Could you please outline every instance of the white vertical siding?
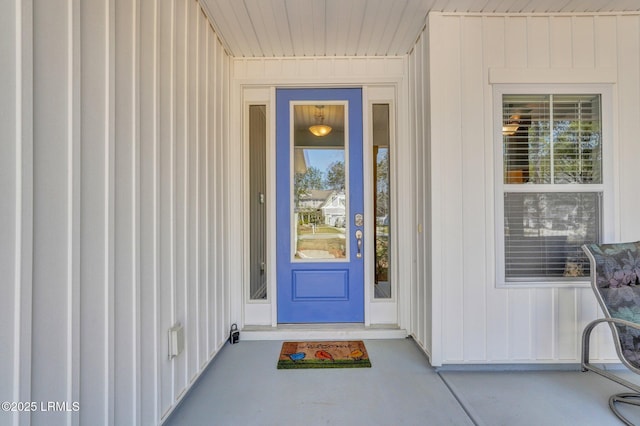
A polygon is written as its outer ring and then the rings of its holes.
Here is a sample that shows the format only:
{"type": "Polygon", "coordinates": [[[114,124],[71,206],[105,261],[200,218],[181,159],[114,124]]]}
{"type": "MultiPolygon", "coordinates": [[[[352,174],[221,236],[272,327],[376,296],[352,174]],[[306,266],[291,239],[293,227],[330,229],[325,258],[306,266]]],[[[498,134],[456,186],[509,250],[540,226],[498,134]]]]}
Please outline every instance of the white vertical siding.
{"type": "MultiPolygon", "coordinates": [[[[420,48],[422,40],[420,38],[416,45],[416,54],[410,57],[408,61],[408,72],[409,86],[414,90],[409,95],[410,110],[412,113],[418,109],[423,98],[421,94],[419,77],[421,68],[421,61],[420,48]]],[[[419,329],[418,310],[418,290],[417,286],[410,286],[410,304],[409,308],[411,313],[410,318],[409,329],[413,330],[415,338],[419,345],[423,345],[423,340],[419,329]]],[[[411,141],[417,141],[411,145],[411,150],[412,158],[418,158],[422,153],[423,146],[417,135],[420,133],[417,128],[421,122],[414,121],[409,130],[408,135],[411,141]]],[[[415,270],[414,275],[418,282],[424,282],[422,269],[416,265],[416,259],[423,258],[422,247],[417,240],[413,246],[412,268],[415,270]]],[[[423,193],[422,185],[423,181],[419,178],[421,169],[416,163],[415,172],[417,177],[412,183],[416,193],[423,193]]],[[[423,213],[422,203],[416,202],[416,221],[419,221],[423,213]]],[[[429,352],[429,348],[425,349],[429,352]]]]}
{"type": "MultiPolygon", "coordinates": [[[[441,34],[448,40],[447,44],[439,43],[437,47],[431,42],[431,71],[434,78],[441,82],[437,91],[433,86],[431,91],[432,115],[431,140],[432,146],[447,141],[440,147],[440,158],[433,157],[432,162],[439,161],[441,165],[439,176],[440,180],[437,194],[442,200],[437,203],[432,203],[434,209],[438,209],[440,217],[438,222],[445,232],[442,241],[443,256],[438,266],[434,265],[434,271],[440,271],[441,282],[450,281],[456,285],[443,285],[441,289],[441,300],[446,312],[446,307],[456,305],[464,294],[464,268],[463,247],[465,243],[462,225],[463,215],[463,173],[462,154],[463,150],[462,137],[463,126],[439,126],[435,123],[446,121],[455,116],[460,116],[465,93],[462,92],[463,70],[461,66],[463,61],[461,22],[452,22],[448,25],[440,26],[435,21],[431,27],[430,39],[435,33],[441,34]],[[448,94],[446,103],[439,97],[441,91],[448,94]],[[449,164],[455,164],[460,166],[453,168],[449,164]]],[[[452,315],[442,322],[444,335],[464,335],[463,318],[466,314],[464,310],[460,310],[457,315],[452,315]]],[[[455,339],[443,338],[441,344],[444,352],[456,358],[461,357],[463,350],[463,339],[455,339]]]]}
{"type": "MultiPolygon", "coordinates": [[[[492,87],[489,83],[489,69],[506,68],[539,71],[568,70],[597,71],[614,69],[617,76],[613,99],[614,143],[615,220],[618,240],[640,240],[640,226],[633,212],[640,208],[635,192],[638,182],[633,166],[640,157],[640,149],[634,138],[640,131],[638,117],[640,113],[640,17],[636,15],[529,16],[473,15],[431,13],[425,32],[410,55],[411,70],[417,74],[410,79],[412,85],[416,152],[416,198],[430,198],[431,219],[425,234],[418,234],[417,254],[421,244],[431,244],[433,269],[421,271],[419,258],[415,296],[425,289],[433,295],[433,342],[427,341],[419,320],[421,307],[414,302],[414,334],[432,354],[433,363],[579,362],[580,333],[585,324],[599,314],[590,288],[521,288],[499,289],[495,287],[493,123],[492,87]],[[422,45],[427,37],[429,67],[422,66],[422,45]],[[431,95],[418,106],[423,84],[428,86],[431,95]],[[418,133],[422,122],[431,122],[425,139],[418,133]],[[420,151],[426,139],[430,158],[420,151]],[[419,173],[422,166],[431,180],[419,173]]],[[[605,331],[594,335],[593,355],[603,360],[615,357],[605,331]]],[[[418,209],[418,214],[427,217],[428,212],[418,209]]]]}
{"type": "Polygon", "coordinates": [[[115,87],[114,108],[115,130],[114,177],[115,184],[114,193],[115,208],[114,213],[114,291],[116,296],[122,294],[114,310],[114,370],[122,373],[114,376],[115,407],[119,407],[114,414],[114,424],[121,424],[131,420],[140,421],[138,416],[140,377],[137,373],[140,368],[139,324],[140,284],[140,205],[139,201],[140,165],[140,122],[139,99],[137,92],[140,82],[138,75],[140,71],[136,58],[140,44],[139,2],[119,0],[115,4],[114,34],[115,40],[115,57],[120,59],[114,64],[115,79],[121,83],[115,87]]]}
{"type": "MultiPolygon", "coordinates": [[[[483,177],[486,184],[482,192],[487,194],[485,230],[486,234],[482,245],[476,248],[486,253],[486,267],[488,272],[484,277],[480,276],[478,280],[484,284],[484,298],[486,306],[484,339],[486,339],[486,352],[485,359],[504,359],[508,351],[508,343],[505,337],[508,331],[508,292],[496,292],[493,285],[485,285],[493,280],[494,266],[493,241],[491,237],[494,229],[493,189],[494,167],[492,149],[492,144],[484,157],[485,163],[483,177]]],[[[482,48],[485,77],[488,81],[487,73],[489,68],[506,66],[505,59],[506,44],[505,39],[506,24],[501,17],[485,17],[483,23],[482,48]]],[[[492,88],[484,83],[484,96],[483,109],[484,123],[490,122],[493,102],[492,88]]],[[[483,131],[477,133],[483,135],[483,141],[493,141],[493,126],[484,124],[483,131]]]]}
{"type": "Polygon", "coordinates": [[[160,350],[162,346],[159,322],[161,308],[159,278],[160,271],[159,258],[159,112],[159,67],[160,38],[159,4],[154,1],[145,0],[140,2],[139,56],[136,57],[139,68],[139,72],[137,77],[139,106],[139,121],[137,125],[139,132],[139,198],[135,201],[139,202],[139,261],[138,265],[140,302],[139,307],[139,351],[137,355],[140,361],[140,368],[136,375],[140,377],[139,398],[140,403],[135,419],[150,424],[158,423],[159,413],[158,390],[160,386],[160,367],[165,358],[160,350]]]}
{"type": "MultiPolygon", "coordinates": [[[[72,345],[72,337],[77,335],[76,327],[71,327],[74,311],[72,307],[77,270],[72,267],[75,250],[73,243],[77,242],[73,228],[69,226],[69,218],[75,210],[71,192],[78,193],[69,183],[74,170],[69,162],[78,159],[73,154],[74,140],[78,136],[70,125],[70,117],[74,115],[72,102],[77,84],[72,84],[70,77],[73,60],[73,46],[68,31],[73,25],[72,18],[78,15],[69,4],[48,3],[34,6],[33,15],[33,182],[33,263],[31,335],[32,343],[31,359],[21,361],[31,363],[31,389],[30,400],[55,400],[66,401],[68,397],[67,389],[78,383],[71,361],[76,355],[77,345],[72,345]],[[60,37],[52,37],[51,33],[60,34],[60,37]]],[[[39,413],[32,416],[32,422],[43,424],[39,413]]]]}
{"type": "MultiPolygon", "coordinates": [[[[0,341],[2,345],[0,352],[0,397],[3,401],[22,401],[31,399],[31,365],[32,341],[30,337],[32,323],[32,247],[33,178],[32,79],[32,56],[33,52],[32,37],[33,22],[32,5],[30,1],[5,2],[0,14],[0,95],[4,101],[0,103],[0,127],[2,131],[0,146],[0,193],[3,197],[0,205],[0,287],[3,295],[0,299],[0,341]]],[[[7,423],[28,420],[28,413],[3,413],[7,423]]]]}
{"type": "MultiPolygon", "coordinates": [[[[472,360],[483,360],[486,353],[486,340],[484,334],[484,324],[477,319],[486,317],[486,305],[484,288],[472,284],[477,276],[486,277],[487,261],[492,258],[467,241],[482,241],[487,217],[486,198],[483,191],[487,184],[484,178],[484,169],[487,155],[482,144],[462,145],[460,163],[462,167],[459,183],[461,193],[465,193],[461,200],[460,219],[461,238],[460,257],[456,262],[462,261],[462,286],[454,298],[449,301],[454,304],[464,296],[475,302],[462,312],[459,327],[463,329],[462,349],[466,357],[472,360]],[[475,214],[464,214],[472,210],[475,214]]],[[[482,129],[486,114],[477,112],[477,105],[483,105],[485,93],[483,84],[487,75],[483,68],[482,47],[482,21],[475,19],[470,20],[462,19],[460,28],[461,50],[464,54],[460,55],[461,60],[466,62],[461,74],[460,92],[461,113],[465,123],[461,128],[461,141],[478,139],[477,129],[482,129]]],[[[491,109],[481,109],[481,111],[491,111],[491,109]]]]}
{"type": "MultiPolygon", "coordinates": [[[[20,132],[22,127],[21,116],[22,110],[20,103],[22,96],[17,89],[22,78],[22,70],[19,58],[22,39],[19,29],[22,22],[18,22],[19,4],[14,2],[6,8],[0,16],[0,57],[4,59],[0,71],[0,92],[5,100],[0,106],[0,128],[4,129],[3,142],[0,146],[0,190],[6,201],[0,204],[0,242],[0,276],[4,277],[5,283],[2,288],[5,295],[0,301],[0,318],[6,326],[0,329],[0,341],[17,343],[19,334],[19,308],[17,302],[21,281],[19,267],[21,260],[21,192],[22,171],[20,166],[22,151],[22,143],[20,132]]],[[[13,369],[17,367],[16,351],[4,350],[0,353],[0,364],[11,365],[12,369],[3,369],[0,373],[0,396],[6,400],[14,397],[14,380],[13,369]]]]}
{"type": "Polygon", "coordinates": [[[640,107],[638,106],[640,97],[640,43],[640,16],[622,16],[617,19],[616,32],[616,39],[618,52],[617,65],[619,72],[619,110],[619,130],[618,161],[616,169],[620,171],[619,180],[619,189],[620,235],[625,238],[640,239],[640,223],[637,212],[640,207],[640,197],[638,197],[639,177],[636,171],[640,154],[640,145],[637,140],[640,133],[640,107]]]}
{"type": "Polygon", "coordinates": [[[413,247],[412,264],[414,280],[411,280],[410,293],[410,309],[411,313],[410,330],[415,340],[429,355],[432,361],[440,346],[440,342],[433,342],[432,333],[434,316],[439,310],[432,302],[435,295],[431,283],[432,261],[439,253],[431,251],[431,242],[438,230],[428,228],[432,219],[431,188],[434,183],[429,174],[432,151],[431,138],[429,132],[431,125],[431,117],[428,113],[431,107],[429,81],[429,57],[430,51],[427,34],[429,29],[427,23],[427,30],[417,42],[413,51],[409,58],[409,116],[414,117],[423,117],[423,119],[412,119],[408,137],[413,141],[411,156],[415,173],[413,186],[415,193],[411,195],[415,202],[415,217],[411,222],[411,235],[417,236],[411,243],[413,247]]]}
{"type": "MultiPolygon", "coordinates": [[[[74,160],[44,159],[52,172],[68,175],[68,211],[59,211],[67,225],[59,230],[67,229],[74,249],[76,244],[73,222],[73,206],[80,205],[79,238],[80,256],[67,259],[70,266],[78,265],[80,287],[67,290],[70,299],[79,290],[79,306],[74,304],[63,310],[49,305],[47,311],[54,313],[63,312],[79,322],[79,391],[83,409],[78,413],[82,424],[92,417],[111,419],[113,407],[112,368],[114,348],[112,344],[113,328],[113,243],[113,155],[114,151],[112,79],[110,57],[113,33],[110,14],[112,5],[107,2],[89,1],[82,4],[78,22],[73,18],[71,36],[80,43],[79,50],[73,49],[72,60],[77,60],[79,55],[81,72],[78,76],[75,69],[68,70],[69,83],[80,98],[80,112],[73,111],[72,117],[64,116],[62,122],[72,127],[75,120],[80,120],[80,137],[71,131],[67,155],[74,160]],[[73,153],[77,147],[81,151],[79,160],[73,153]],[[79,195],[74,189],[76,183],[80,186],[79,195]],[[75,27],[80,31],[79,37],[74,33],[75,27]],[[79,315],[73,315],[77,308],[79,315]],[[79,85],[72,83],[79,80],[79,85]]],[[[36,243],[45,258],[49,246],[36,243]]],[[[55,196],[59,188],[50,187],[48,196],[55,196]]],[[[38,206],[36,197],[35,213],[41,213],[47,209],[38,206]]],[[[64,92],[65,85],[58,81],[51,81],[64,92]]],[[[46,138],[35,137],[36,143],[46,144],[46,138]]],[[[74,98],[68,107],[74,110],[74,98]]],[[[74,284],[76,274],[70,274],[74,284]]],[[[49,336],[57,334],[51,329],[49,336]]],[[[43,25],[35,29],[45,29],[43,25]]],[[[36,77],[34,85],[40,81],[36,77]]]]}
{"type": "Polygon", "coordinates": [[[227,161],[228,107],[229,61],[197,0],[77,1],[4,2],[0,15],[1,40],[0,92],[5,100],[0,108],[3,133],[0,160],[0,216],[0,270],[2,286],[0,338],[7,350],[0,351],[0,394],[5,401],[41,401],[80,402],[80,412],[58,413],[39,412],[16,414],[17,424],[158,424],[170,412],[225,341],[229,320],[228,282],[221,273],[229,261],[228,238],[222,238],[229,216],[224,205],[228,190],[227,161]],[[185,352],[171,361],[167,355],[167,330],[178,321],[185,327],[185,352]]]}

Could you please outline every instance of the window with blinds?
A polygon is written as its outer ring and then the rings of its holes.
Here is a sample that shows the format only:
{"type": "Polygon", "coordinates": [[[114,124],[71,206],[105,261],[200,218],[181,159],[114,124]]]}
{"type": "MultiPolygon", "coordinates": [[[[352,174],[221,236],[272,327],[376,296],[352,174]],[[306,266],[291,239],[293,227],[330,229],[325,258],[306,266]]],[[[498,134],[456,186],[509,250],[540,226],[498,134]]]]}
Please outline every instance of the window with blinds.
{"type": "Polygon", "coordinates": [[[589,262],[580,248],[582,244],[600,241],[602,226],[602,202],[603,188],[602,165],[601,94],[502,94],[502,145],[503,169],[501,187],[503,192],[504,258],[504,281],[509,282],[558,282],[584,280],[589,274],[589,262]]]}
{"type": "Polygon", "coordinates": [[[504,196],[505,234],[505,277],[508,281],[531,280],[541,281],[574,280],[578,277],[589,276],[589,263],[581,249],[582,244],[600,241],[601,211],[601,192],[578,192],[574,193],[560,192],[541,192],[529,193],[507,192],[504,196]]]}

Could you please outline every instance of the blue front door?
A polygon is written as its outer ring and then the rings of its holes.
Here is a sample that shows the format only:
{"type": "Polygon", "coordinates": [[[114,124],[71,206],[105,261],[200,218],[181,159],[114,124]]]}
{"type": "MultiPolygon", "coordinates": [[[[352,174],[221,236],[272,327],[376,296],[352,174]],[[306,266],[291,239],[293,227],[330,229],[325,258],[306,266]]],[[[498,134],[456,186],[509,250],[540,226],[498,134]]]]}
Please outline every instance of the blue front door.
{"type": "Polygon", "coordinates": [[[315,323],[364,322],[363,188],[362,95],[361,89],[342,88],[338,89],[276,89],[276,131],[277,289],[278,323],[315,323]]]}

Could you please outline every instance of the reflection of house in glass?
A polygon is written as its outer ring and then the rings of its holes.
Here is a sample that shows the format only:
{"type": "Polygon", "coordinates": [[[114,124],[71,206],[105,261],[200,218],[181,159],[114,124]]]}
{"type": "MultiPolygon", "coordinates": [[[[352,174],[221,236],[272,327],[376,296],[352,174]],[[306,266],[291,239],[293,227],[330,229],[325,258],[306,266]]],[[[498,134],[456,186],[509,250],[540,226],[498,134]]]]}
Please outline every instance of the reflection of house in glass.
{"type": "Polygon", "coordinates": [[[333,191],[331,190],[314,190],[309,190],[300,195],[298,206],[299,210],[318,209],[326,201],[328,197],[333,191]]]}
{"type": "Polygon", "coordinates": [[[295,235],[296,246],[295,253],[295,258],[314,259],[345,258],[346,254],[345,230],[340,228],[345,228],[345,192],[332,190],[308,190],[301,194],[298,202],[295,235]]]}
{"type": "Polygon", "coordinates": [[[325,199],[324,203],[320,207],[325,224],[337,227],[345,227],[345,215],[346,211],[345,202],[345,195],[344,191],[331,191],[330,195],[325,199]]]}
{"type": "Polygon", "coordinates": [[[323,224],[338,227],[345,227],[345,218],[346,208],[344,191],[324,190],[310,190],[300,195],[297,211],[300,220],[304,223],[310,223],[323,224]]]}
{"type": "Polygon", "coordinates": [[[319,190],[313,189],[300,194],[296,211],[298,214],[298,219],[303,223],[311,223],[318,224],[323,223],[321,207],[332,193],[334,191],[328,190],[319,190]]]}

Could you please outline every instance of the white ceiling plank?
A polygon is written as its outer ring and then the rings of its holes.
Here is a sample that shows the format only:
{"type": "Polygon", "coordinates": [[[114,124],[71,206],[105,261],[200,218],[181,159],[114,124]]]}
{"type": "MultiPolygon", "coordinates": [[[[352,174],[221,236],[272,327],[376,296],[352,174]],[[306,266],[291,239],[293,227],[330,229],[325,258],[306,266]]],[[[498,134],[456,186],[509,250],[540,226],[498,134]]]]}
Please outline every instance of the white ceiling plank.
{"type": "MultiPolygon", "coordinates": [[[[531,2],[531,0],[509,0],[506,10],[503,12],[510,13],[523,13],[525,9],[531,2]]],[[[554,4],[560,4],[567,0],[556,0],[554,4]]]]}
{"type": "MultiPolygon", "coordinates": [[[[349,2],[345,2],[344,0],[327,0],[327,21],[332,21],[337,24],[333,29],[334,33],[331,35],[331,39],[334,45],[333,49],[327,49],[327,52],[333,52],[333,56],[347,56],[347,50],[346,46],[353,3],[349,2]]],[[[327,31],[327,42],[329,39],[330,33],[327,31]]]]}
{"type": "Polygon", "coordinates": [[[457,0],[436,0],[433,5],[432,9],[433,11],[448,12],[453,12],[456,8],[456,6],[457,0]]]}
{"type": "Polygon", "coordinates": [[[618,0],[614,8],[612,5],[612,9],[626,11],[639,11],[640,7],[638,0],[618,0]]]}
{"type": "Polygon", "coordinates": [[[455,0],[455,8],[454,12],[482,12],[488,0],[455,0]]]}
{"type": "MultiPolygon", "coordinates": [[[[580,0],[578,6],[579,9],[584,9],[587,11],[592,11],[593,9],[593,1],[587,0],[580,0]]],[[[561,11],[564,13],[565,12],[574,12],[576,8],[576,2],[571,0],[570,0],[562,7],[561,11]]]]}
{"type": "Polygon", "coordinates": [[[411,50],[424,25],[425,18],[430,11],[465,13],[550,13],[640,12],[640,0],[201,0],[209,13],[209,18],[230,55],[237,57],[269,57],[376,56],[403,55],[411,50]]]}
{"type": "Polygon", "coordinates": [[[299,16],[300,12],[298,7],[300,3],[297,1],[285,0],[286,18],[286,25],[289,29],[293,51],[293,56],[303,56],[303,49],[304,51],[303,41],[300,37],[302,30],[299,16]]]}
{"type": "Polygon", "coordinates": [[[247,11],[255,29],[257,35],[263,52],[263,56],[282,56],[281,42],[278,35],[273,15],[273,9],[268,2],[257,0],[244,0],[246,5],[247,11]],[[276,50],[279,54],[275,54],[276,50]]]}
{"type": "Polygon", "coordinates": [[[487,7],[492,1],[493,0],[482,0],[484,1],[480,1],[474,2],[475,3],[469,5],[469,11],[472,12],[477,12],[481,13],[485,11],[487,7]]]}
{"type": "Polygon", "coordinates": [[[391,53],[395,55],[403,55],[409,53],[427,22],[427,17],[434,1],[427,2],[412,0],[414,2],[406,9],[403,21],[407,23],[397,33],[393,43],[389,47],[391,53]]]}
{"type": "Polygon", "coordinates": [[[366,14],[367,0],[351,0],[351,11],[347,28],[347,36],[345,42],[345,54],[348,56],[355,56],[358,49],[358,45],[363,29],[363,22],[366,14]]]}
{"type": "Polygon", "coordinates": [[[316,26],[314,20],[314,8],[313,6],[316,0],[294,0],[298,8],[296,13],[299,26],[292,25],[292,30],[293,36],[302,40],[302,51],[296,56],[315,56],[315,45],[316,47],[315,36],[316,26]],[[297,28],[297,33],[293,33],[293,28],[297,28]]]}
{"type": "Polygon", "coordinates": [[[401,20],[404,24],[399,26],[398,30],[388,50],[388,55],[403,55],[409,53],[426,22],[426,17],[429,11],[430,4],[423,1],[415,0],[411,0],[401,20]]]}
{"type": "Polygon", "coordinates": [[[234,12],[246,38],[247,44],[251,51],[251,55],[255,57],[263,57],[264,53],[260,41],[260,37],[257,35],[255,26],[248,11],[245,1],[245,0],[232,2],[234,12]]]}
{"type": "Polygon", "coordinates": [[[245,56],[239,50],[238,43],[235,38],[236,36],[235,31],[233,31],[228,20],[221,7],[221,2],[217,1],[206,1],[208,9],[213,26],[217,31],[220,38],[223,38],[230,51],[229,53],[237,57],[245,56]]]}
{"type": "Polygon", "coordinates": [[[312,17],[313,29],[313,52],[314,56],[326,56],[326,0],[313,0],[312,7],[312,11],[313,19],[312,17]]]}
{"type": "MultiPolygon", "coordinates": [[[[608,12],[607,8],[610,7],[611,2],[608,0],[572,0],[563,8],[563,12],[608,12]]],[[[638,3],[638,0],[634,0],[636,7],[638,3]]],[[[623,3],[618,0],[617,4],[621,5],[623,3]]]]}
{"type": "Polygon", "coordinates": [[[251,26],[250,23],[246,22],[243,31],[237,31],[236,29],[241,27],[241,23],[238,18],[234,9],[234,2],[220,1],[215,3],[219,4],[219,9],[223,16],[227,24],[228,31],[232,32],[235,40],[234,53],[243,57],[250,57],[254,56],[252,49],[248,40],[248,32],[253,32],[253,28],[246,28],[251,26]]]}
{"type": "Polygon", "coordinates": [[[285,2],[286,6],[289,27],[291,34],[294,56],[313,56],[313,32],[311,24],[312,18],[311,4],[309,0],[289,0],[285,2]]]}
{"type": "Polygon", "coordinates": [[[618,4],[618,0],[605,0],[603,5],[601,9],[598,10],[599,12],[612,11],[616,10],[614,6],[617,2],[618,4]]]}
{"type": "Polygon", "coordinates": [[[398,4],[397,7],[392,8],[391,12],[387,18],[387,24],[385,26],[379,46],[376,50],[376,56],[381,55],[386,55],[390,45],[397,32],[398,28],[402,25],[402,16],[407,5],[406,0],[402,5],[398,4]]]}
{"type": "Polygon", "coordinates": [[[526,13],[548,13],[557,12],[561,10],[570,0],[529,0],[528,4],[522,8],[521,12],[526,13]]]}
{"type": "Polygon", "coordinates": [[[504,0],[488,0],[486,4],[483,6],[483,10],[480,12],[489,13],[497,13],[497,12],[500,7],[504,2],[504,0]]]}
{"type": "Polygon", "coordinates": [[[219,2],[219,5],[229,29],[233,32],[236,44],[234,49],[243,57],[249,57],[253,56],[247,41],[245,31],[235,31],[235,28],[240,27],[240,24],[233,9],[233,5],[228,2],[219,2]]]}
{"type": "MultiPolygon", "coordinates": [[[[279,47],[282,51],[282,55],[274,53],[272,56],[286,56],[284,57],[294,56],[293,40],[292,39],[288,21],[288,14],[286,6],[286,0],[271,0],[272,16],[271,22],[273,22],[281,44],[279,47]]],[[[263,2],[263,0],[259,0],[258,1],[263,2]]],[[[267,1],[266,4],[270,4],[267,1]]]]}
{"type": "Polygon", "coordinates": [[[381,3],[385,0],[370,0],[366,2],[366,7],[364,11],[364,16],[360,33],[359,40],[356,52],[356,56],[364,56],[368,54],[368,47],[370,44],[371,39],[374,32],[378,31],[376,24],[378,10],[381,3]]]}
{"type": "Polygon", "coordinates": [[[502,0],[497,2],[493,1],[487,4],[485,8],[484,12],[489,13],[519,13],[523,11],[531,1],[537,1],[535,0],[520,0],[517,5],[514,5],[514,0],[502,0]]]}
{"type": "Polygon", "coordinates": [[[509,8],[513,0],[493,0],[485,6],[484,12],[489,13],[505,13],[509,8]]]}

